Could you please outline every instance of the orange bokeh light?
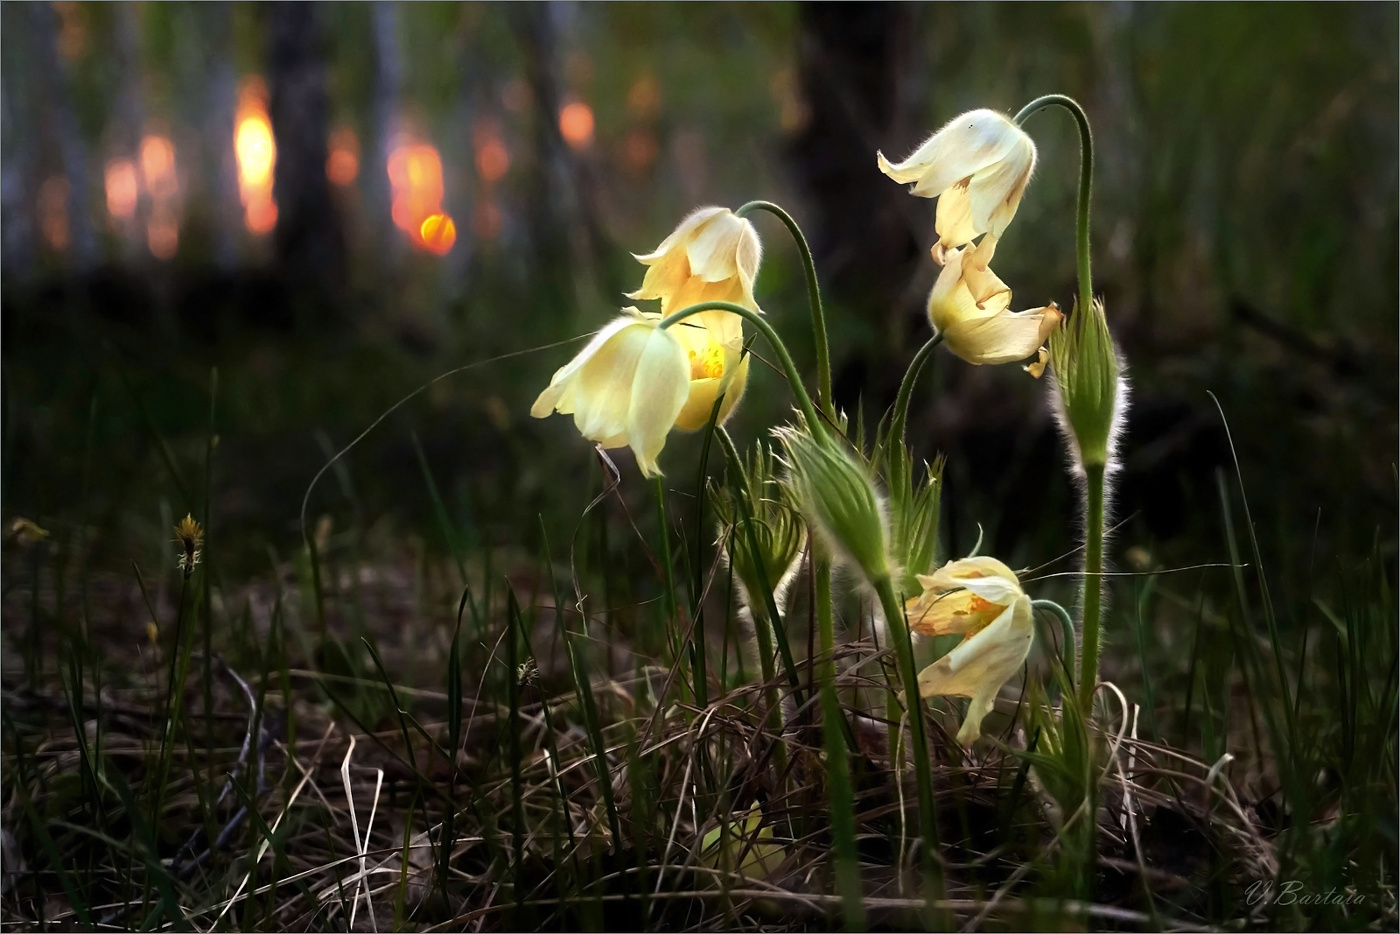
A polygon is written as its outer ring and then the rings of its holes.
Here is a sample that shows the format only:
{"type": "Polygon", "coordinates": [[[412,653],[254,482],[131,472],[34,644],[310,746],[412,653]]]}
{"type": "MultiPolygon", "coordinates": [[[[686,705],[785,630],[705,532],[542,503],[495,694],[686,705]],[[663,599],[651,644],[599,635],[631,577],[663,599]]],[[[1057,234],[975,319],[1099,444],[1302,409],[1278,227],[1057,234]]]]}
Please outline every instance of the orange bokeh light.
{"type": "Polygon", "coordinates": [[[341,128],[332,134],[327,161],[327,177],[332,183],[342,187],[352,184],[358,175],[359,165],[359,144],[355,132],[348,128],[341,128]]]}
{"type": "Polygon", "coordinates": [[[506,174],[510,165],[510,156],[504,144],[498,137],[491,136],[484,139],[476,148],[476,164],[480,178],[489,183],[497,182],[506,174]]]}
{"type": "Polygon", "coordinates": [[[421,242],[426,249],[438,255],[444,255],[450,251],[455,242],[457,236],[455,223],[450,216],[442,213],[438,213],[429,216],[422,222],[419,232],[421,242]]]}
{"type": "Polygon", "coordinates": [[[636,173],[645,172],[655,161],[659,152],[659,145],[654,134],[647,129],[635,129],[629,133],[624,143],[624,158],[627,168],[636,173]]]}
{"type": "Polygon", "coordinates": [[[559,116],[559,126],[561,134],[568,145],[576,149],[582,149],[591,143],[594,132],[594,114],[587,104],[576,101],[563,107],[559,116]]]}
{"type": "Polygon", "coordinates": [[[148,248],[154,257],[161,260],[170,260],[176,253],[178,248],[179,234],[178,220],[169,206],[161,204],[154,209],[147,225],[147,242],[148,248]]]}
{"type": "Polygon", "coordinates": [[[477,205],[474,212],[472,228],[476,236],[483,240],[491,240],[500,234],[503,222],[501,211],[493,201],[487,200],[481,200],[477,205]]]}
{"type": "Polygon", "coordinates": [[[71,187],[67,179],[59,174],[46,179],[40,188],[38,198],[41,231],[45,241],[54,251],[63,251],[68,247],[70,238],[68,206],[71,187]]]}
{"type": "Polygon", "coordinates": [[[172,142],[166,137],[154,134],[148,134],[142,139],[140,147],[140,161],[146,187],[153,198],[161,199],[173,197],[178,191],[175,163],[175,152],[172,142]]]}
{"type": "Polygon", "coordinates": [[[244,81],[239,93],[234,140],[235,155],[238,164],[240,197],[245,209],[245,225],[250,232],[260,236],[272,230],[276,222],[277,210],[273,195],[274,173],[277,154],[275,141],[267,109],[267,90],[261,78],[251,77],[244,81]]]}
{"type": "Polygon", "coordinates": [[[139,196],[139,180],[135,163],[126,159],[113,159],[104,166],[104,183],[108,213],[115,219],[128,219],[134,216],[139,196]]]}
{"type": "Polygon", "coordinates": [[[450,249],[456,237],[455,223],[441,211],[444,192],[442,160],[437,148],[429,144],[403,142],[393,148],[388,160],[387,168],[392,190],[392,218],[395,225],[406,232],[416,245],[440,255],[450,249]]]}

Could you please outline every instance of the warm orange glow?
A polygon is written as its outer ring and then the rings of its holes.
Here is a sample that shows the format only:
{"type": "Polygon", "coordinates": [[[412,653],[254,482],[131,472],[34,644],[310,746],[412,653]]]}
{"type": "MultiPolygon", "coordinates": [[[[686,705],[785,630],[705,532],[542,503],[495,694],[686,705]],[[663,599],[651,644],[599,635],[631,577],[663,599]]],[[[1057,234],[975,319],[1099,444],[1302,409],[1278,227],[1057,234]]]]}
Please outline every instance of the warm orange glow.
{"type": "Polygon", "coordinates": [[[108,162],[104,169],[104,178],[107,208],[113,219],[128,219],[134,216],[139,194],[139,180],[135,163],[126,159],[116,159],[108,162]]]}
{"type": "Polygon", "coordinates": [[[38,196],[38,206],[41,232],[48,246],[56,251],[63,251],[68,247],[70,238],[68,204],[71,187],[64,176],[51,176],[42,183],[38,196]]]}
{"type": "Polygon", "coordinates": [[[660,110],[661,99],[660,86],[655,76],[649,73],[644,73],[635,80],[629,89],[627,97],[627,107],[633,116],[642,120],[648,120],[654,118],[660,110]]]}
{"type": "Polygon", "coordinates": [[[659,145],[653,133],[644,129],[635,129],[628,134],[624,144],[624,158],[627,168],[636,173],[643,172],[653,164],[659,154],[659,145]]]}
{"type": "Polygon", "coordinates": [[[239,120],[235,138],[235,146],[241,179],[250,187],[270,186],[276,157],[276,150],[269,120],[262,114],[250,114],[239,120]]]}
{"type": "MultiPolygon", "coordinates": [[[[452,223],[441,211],[444,192],[442,161],[437,148],[431,145],[403,142],[393,149],[388,160],[387,168],[392,190],[392,218],[396,226],[405,231],[417,245],[438,253],[445,252],[451,245],[450,240],[445,248],[439,248],[428,241],[427,222],[437,215],[452,223]]],[[[455,224],[450,235],[455,241],[455,224]]]]}
{"type": "Polygon", "coordinates": [[[492,136],[483,140],[476,148],[476,164],[478,172],[483,181],[490,183],[498,182],[508,171],[510,163],[510,156],[503,142],[497,137],[492,136]]]}
{"type": "Polygon", "coordinates": [[[178,221],[173,211],[166,205],[156,205],[147,224],[147,245],[152,255],[157,259],[166,260],[173,258],[177,251],[179,236],[178,221]]]}
{"type": "Polygon", "coordinates": [[[353,183],[358,175],[359,165],[359,144],[355,132],[349,128],[341,128],[333,133],[331,137],[327,162],[327,177],[334,185],[347,186],[353,183]]]}
{"type": "Polygon", "coordinates": [[[249,231],[256,235],[263,235],[272,231],[275,227],[278,215],[278,209],[276,203],[270,198],[250,202],[245,209],[245,223],[249,231]]]}
{"type": "Polygon", "coordinates": [[[155,134],[148,134],[142,139],[140,149],[140,161],[146,187],[154,199],[165,199],[173,197],[178,191],[178,182],[176,174],[175,151],[172,143],[167,137],[155,134]]]}
{"type": "Polygon", "coordinates": [[[52,5],[60,20],[60,26],[57,44],[59,53],[65,61],[73,61],[83,55],[87,47],[87,31],[82,19],[78,3],[71,0],[57,0],[52,5]]]}
{"type": "Polygon", "coordinates": [[[456,228],[455,223],[449,215],[439,213],[431,215],[424,220],[420,227],[420,239],[422,243],[429,251],[439,255],[444,255],[449,252],[456,240],[456,228]]]}
{"type": "Polygon", "coordinates": [[[260,78],[252,77],[244,81],[239,93],[239,102],[235,119],[234,149],[238,165],[240,198],[245,208],[245,224],[248,230],[257,235],[265,234],[275,227],[277,210],[273,195],[274,173],[276,161],[276,145],[267,109],[267,89],[260,78]]]}
{"type": "Polygon", "coordinates": [[[502,217],[499,207],[489,199],[478,202],[474,212],[472,228],[475,235],[481,240],[491,240],[500,234],[502,226],[502,217]]]}
{"type": "Polygon", "coordinates": [[[581,102],[574,102],[567,105],[560,111],[559,120],[560,131],[564,139],[572,148],[579,149],[586,147],[591,143],[594,131],[594,115],[588,105],[581,102]]]}

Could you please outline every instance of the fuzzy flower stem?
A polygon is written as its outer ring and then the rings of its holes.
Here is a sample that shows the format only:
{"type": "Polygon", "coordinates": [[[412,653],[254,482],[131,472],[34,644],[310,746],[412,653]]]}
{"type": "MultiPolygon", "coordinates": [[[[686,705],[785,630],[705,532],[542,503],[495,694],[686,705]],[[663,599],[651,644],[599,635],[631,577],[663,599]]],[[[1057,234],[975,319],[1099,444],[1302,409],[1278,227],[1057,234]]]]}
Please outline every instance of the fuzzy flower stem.
{"type": "Polygon", "coordinates": [[[787,228],[796,242],[802,258],[808,293],[818,370],[818,403],[823,413],[834,420],[835,415],[832,393],[832,380],[828,338],[823,309],[813,257],[807,241],[796,221],[780,206],[768,201],[756,200],[742,206],[734,213],[741,219],[754,210],[764,210],[776,216],[787,228]]]}
{"type": "Polygon", "coordinates": [[[1078,687],[1081,707],[1086,716],[1092,716],[1092,706],[1098,675],[1103,558],[1105,469],[1103,464],[1085,464],[1086,540],[1082,607],[1083,611],[1080,670],[1078,687]]]}
{"type": "Polygon", "coordinates": [[[936,855],[939,851],[931,782],[929,755],[920,693],[908,625],[903,606],[897,598],[891,577],[885,576],[871,582],[881,603],[893,644],[900,676],[903,682],[910,726],[917,789],[923,860],[928,891],[923,894],[930,899],[940,899],[944,893],[936,855]]]}
{"type": "Polygon", "coordinates": [[[1050,94],[1035,99],[1022,108],[1012,120],[1018,127],[1036,111],[1052,105],[1057,105],[1069,111],[1078,125],[1081,145],[1081,161],[1077,205],[1076,246],[1078,269],[1078,307],[1086,311],[1090,306],[1092,295],[1090,245],[1090,207],[1093,167],[1093,144],[1091,128],[1087,116],[1081,106],[1074,99],[1062,94],[1050,94]]]}

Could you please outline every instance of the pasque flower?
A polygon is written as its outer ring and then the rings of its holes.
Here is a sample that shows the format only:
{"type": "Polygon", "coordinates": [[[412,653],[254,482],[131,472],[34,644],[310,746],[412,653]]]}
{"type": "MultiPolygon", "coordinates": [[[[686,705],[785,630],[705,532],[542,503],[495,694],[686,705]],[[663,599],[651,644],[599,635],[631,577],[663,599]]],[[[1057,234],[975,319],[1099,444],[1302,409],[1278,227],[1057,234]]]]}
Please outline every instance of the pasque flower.
{"type": "Polygon", "coordinates": [[[997,240],[1014,216],[1036,162],[1036,149],[1030,137],[1007,117],[989,109],[978,109],[954,118],[901,163],[891,163],[877,152],[878,165],[884,173],[898,182],[913,183],[911,193],[921,197],[938,198],[936,226],[940,239],[933,252],[936,259],[942,262],[947,251],[967,245],[983,234],[988,234],[981,245],[983,266],[990,262],[997,240]]]}
{"type": "Polygon", "coordinates": [[[920,696],[962,696],[971,698],[966,716],[956,738],[961,745],[970,745],[981,733],[982,720],[991,709],[1002,686],[1016,674],[1029,654],[1033,636],[1032,605],[1014,573],[1001,562],[989,557],[974,557],[950,562],[931,574],[917,576],[924,593],[905,604],[911,630],[927,636],[964,635],[964,641],[918,675],[920,696]]]}
{"type": "MultiPolygon", "coordinates": [[[[759,311],[752,289],[761,258],[761,244],[752,224],[724,207],[704,207],[691,212],[652,253],[634,257],[648,267],[641,288],[627,296],[638,300],[659,299],[663,316],[705,301],[726,301],[759,311]]],[[[741,318],[724,311],[705,311],[677,324],[678,336],[686,348],[691,367],[690,393],[675,425],[682,430],[696,431],[707,423],[718,395],[725,394],[718,420],[722,424],[738,403],[746,383],[749,362],[743,354],[743,331],[741,318]]]]}
{"type": "Polygon", "coordinates": [[[753,294],[753,286],[761,258],[761,245],[753,225],[726,208],[706,207],[694,211],[651,253],[634,257],[648,267],[641,289],[627,296],[634,299],[660,299],[663,315],[703,301],[728,301],[758,310],[753,294]]]}
{"type": "Polygon", "coordinates": [[[1010,311],[1011,291],[988,267],[979,268],[968,247],[948,252],[939,276],[929,296],[928,312],[931,325],[944,336],[944,343],[958,356],[973,364],[994,364],[1018,361],[1039,353],[1039,359],[1026,368],[1036,377],[1040,377],[1045,361],[1044,344],[1064,318],[1054,302],[1042,308],[1019,312],[1010,311]]]}
{"type": "Polygon", "coordinates": [[[660,475],[657,458],[686,403],[690,390],[692,367],[676,328],[659,329],[660,317],[629,309],[600,331],[574,359],[558,370],[531,408],[531,416],[542,419],[553,412],[572,415],[581,434],[605,448],[631,447],[645,476],[660,475]]]}

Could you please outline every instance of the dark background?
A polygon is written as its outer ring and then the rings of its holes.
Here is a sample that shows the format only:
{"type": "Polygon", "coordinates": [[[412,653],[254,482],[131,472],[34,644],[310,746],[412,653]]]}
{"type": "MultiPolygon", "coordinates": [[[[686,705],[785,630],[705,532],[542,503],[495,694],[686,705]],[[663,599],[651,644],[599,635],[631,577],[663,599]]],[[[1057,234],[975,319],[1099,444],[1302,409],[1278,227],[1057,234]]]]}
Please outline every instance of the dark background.
{"type": "MultiPolygon", "coordinates": [[[[212,400],[211,541],[225,572],[256,573],[300,546],[300,499],[318,468],[403,395],[450,369],[583,334],[604,324],[643,273],[628,254],[651,250],[693,206],[768,198],[789,207],[811,238],[828,303],[838,405],[873,422],[892,401],[905,364],[925,338],[934,209],[876,171],[875,150],[900,158],[955,114],[979,106],[1013,112],[1034,96],[1058,90],[1081,100],[1096,128],[1095,285],[1126,358],[1134,392],[1119,487],[1117,550],[1130,566],[1181,566],[1226,558],[1218,478],[1237,481],[1214,391],[1227,418],[1267,566],[1286,592],[1319,568],[1377,548],[1392,563],[1396,538],[1397,358],[1397,18],[1394,4],[163,4],[0,4],[3,21],[3,517],[27,516],[63,536],[81,528],[99,566],[173,566],[170,524],[202,506],[212,400]],[[392,223],[387,161],[398,138],[436,146],[457,241],[443,256],[426,251],[392,223]],[[256,235],[245,227],[232,140],[241,92],[260,77],[276,142],[276,229],[256,235]],[[109,213],[108,169],[139,156],[145,138],[166,138],[175,152],[175,193],[144,177],[130,218],[109,213]],[[357,143],[358,172],[348,185],[327,180],[328,152],[349,133],[357,143]],[[562,109],[582,104],[593,118],[592,134],[564,138],[562,109]],[[152,224],[175,217],[175,247],[152,224]]],[[[528,419],[528,405],[577,344],[485,365],[445,379],[391,415],[313,493],[310,510],[383,546],[441,548],[415,443],[419,444],[463,538],[501,548],[536,548],[541,512],[565,535],[602,481],[591,451],[566,418],[528,419]]],[[[1012,367],[972,367],[941,352],[917,393],[909,434],[919,456],[947,453],[946,553],[965,553],[983,525],[990,549],[1015,566],[1042,564],[1073,547],[1073,497],[1042,385],[1012,367]]],[[[1071,300],[1077,139],[1067,116],[1048,110],[1027,123],[1040,151],[1039,168],[997,258],[1018,309],[1071,300]]],[[[757,296],[807,374],[814,372],[800,267],[784,230],[760,217],[765,254],[757,296]]],[[[733,430],[746,442],[784,418],[791,402],[778,375],[757,366],[733,430]]],[[[673,437],[661,461],[674,485],[691,489],[699,441],[673,437]]],[[[648,495],[626,452],[617,452],[629,496],[648,495]]]]}

